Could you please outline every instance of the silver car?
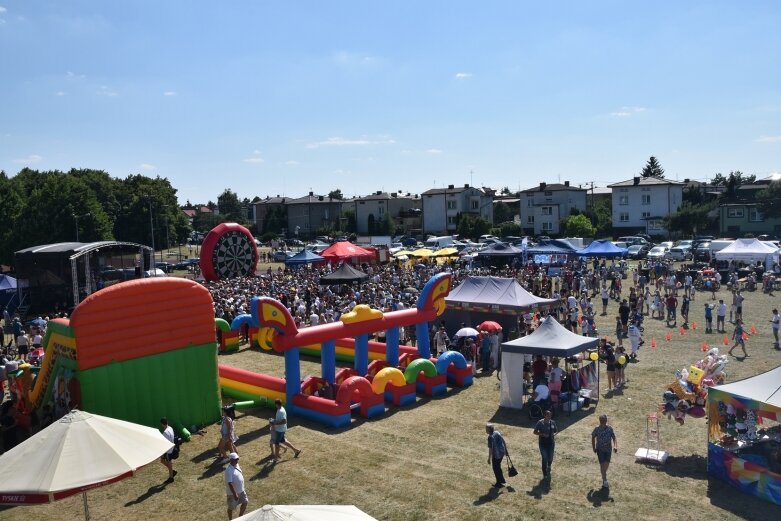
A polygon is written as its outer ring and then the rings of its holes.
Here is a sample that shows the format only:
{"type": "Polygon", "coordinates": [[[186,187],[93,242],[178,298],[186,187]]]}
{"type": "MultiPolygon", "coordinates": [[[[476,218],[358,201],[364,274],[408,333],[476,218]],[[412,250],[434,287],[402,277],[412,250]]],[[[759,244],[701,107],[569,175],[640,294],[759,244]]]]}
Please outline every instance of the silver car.
{"type": "Polygon", "coordinates": [[[646,259],[653,260],[660,260],[664,259],[669,249],[665,246],[654,246],[649,252],[646,259]]]}
{"type": "Polygon", "coordinates": [[[667,252],[666,257],[673,260],[678,261],[682,261],[691,260],[692,256],[691,248],[686,246],[677,246],[672,248],[667,252]]]}

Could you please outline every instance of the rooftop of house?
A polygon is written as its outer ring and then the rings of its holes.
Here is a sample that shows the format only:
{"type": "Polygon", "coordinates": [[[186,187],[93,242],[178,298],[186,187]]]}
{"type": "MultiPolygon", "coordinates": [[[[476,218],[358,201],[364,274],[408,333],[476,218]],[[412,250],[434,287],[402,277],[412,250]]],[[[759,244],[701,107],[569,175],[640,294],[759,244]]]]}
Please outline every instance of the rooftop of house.
{"type": "Polygon", "coordinates": [[[412,200],[419,199],[419,196],[416,194],[397,192],[391,192],[391,193],[380,191],[364,196],[355,198],[354,201],[386,200],[397,199],[407,199],[412,200]]]}
{"type": "Polygon", "coordinates": [[[528,189],[522,190],[523,193],[528,193],[546,191],[586,191],[586,188],[582,188],[578,186],[570,185],[570,181],[566,181],[563,183],[550,183],[540,182],[539,185],[528,189]]]}
{"type": "Polygon", "coordinates": [[[452,184],[445,188],[438,188],[430,189],[422,193],[421,195],[451,194],[458,194],[470,189],[470,188],[478,191],[484,193],[483,191],[476,187],[472,187],[468,184],[464,184],[463,187],[457,187],[452,184]]]}
{"type": "Polygon", "coordinates": [[[670,185],[683,186],[685,182],[673,181],[668,179],[652,177],[647,177],[635,176],[634,178],[624,181],[608,185],[608,188],[621,187],[644,186],[655,186],[670,185]]]}

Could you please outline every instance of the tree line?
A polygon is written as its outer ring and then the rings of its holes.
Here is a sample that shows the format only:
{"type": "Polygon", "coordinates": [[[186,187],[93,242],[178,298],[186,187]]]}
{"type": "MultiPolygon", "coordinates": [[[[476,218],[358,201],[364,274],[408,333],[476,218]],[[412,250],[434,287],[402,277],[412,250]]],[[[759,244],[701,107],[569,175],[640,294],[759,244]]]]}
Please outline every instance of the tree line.
{"type": "Polygon", "coordinates": [[[190,227],[179,206],[176,195],[177,191],[166,178],[151,178],[140,175],[131,175],[123,179],[111,177],[106,171],[89,169],[72,169],[66,172],[56,170],[41,171],[25,168],[12,178],[0,170],[0,263],[12,265],[14,252],[32,246],[62,242],[85,242],[113,240],[150,245],[154,242],[157,249],[185,241],[190,231],[190,227]]]}

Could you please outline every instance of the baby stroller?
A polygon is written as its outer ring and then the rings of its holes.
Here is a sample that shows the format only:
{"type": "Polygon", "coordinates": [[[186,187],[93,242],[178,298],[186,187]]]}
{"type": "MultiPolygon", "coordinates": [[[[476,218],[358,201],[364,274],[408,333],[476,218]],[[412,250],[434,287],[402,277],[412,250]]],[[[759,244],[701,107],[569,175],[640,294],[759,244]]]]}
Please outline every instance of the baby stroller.
{"type": "Polygon", "coordinates": [[[631,318],[635,323],[641,333],[644,332],[643,322],[644,318],[644,314],[640,311],[635,311],[632,316],[631,318]]]}

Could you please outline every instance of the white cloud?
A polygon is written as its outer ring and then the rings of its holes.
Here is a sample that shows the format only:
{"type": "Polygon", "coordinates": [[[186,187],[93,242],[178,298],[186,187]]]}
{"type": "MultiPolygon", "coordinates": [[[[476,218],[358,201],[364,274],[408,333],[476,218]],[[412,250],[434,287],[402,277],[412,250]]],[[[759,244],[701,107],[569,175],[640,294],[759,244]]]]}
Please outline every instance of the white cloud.
{"type": "Polygon", "coordinates": [[[762,143],[777,143],[781,142],[781,135],[769,136],[765,136],[763,135],[756,139],[755,142],[762,143]]]}
{"type": "Polygon", "coordinates": [[[318,148],[324,146],[357,146],[378,145],[393,144],[396,142],[392,139],[371,140],[364,137],[356,139],[352,139],[339,137],[330,137],[323,141],[310,143],[305,146],[308,148],[318,148]]]}
{"type": "Polygon", "coordinates": [[[139,167],[140,169],[149,171],[150,170],[155,170],[157,167],[154,165],[146,163],[142,163],[139,167]]]}
{"type": "Polygon", "coordinates": [[[293,160],[289,160],[284,163],[285,165],[294,166],[300,164],[298,161],[293,160]]]}
{"type": "Polygon", "coordinates": [[[67,94],[63,91],[57,91],[55,94],[56,96],[61,97],[66,95],[67,94]]]}
{"type": "Polygon", "coordinates": [[[103,85],[102,85],[96,93],[96,94],[108,97],[114,97],[118,96],[118,93],[112,89],[107,86],[103,85]]]}
{"type": "Polygon", "coordinates": [[[629,117],[646,111],[647,109],[644,107],[636,107],[638,106],[632,107],[627,106],[619,108],[620,110],[610,113],[610,116],[617,117],[629,117]]]}
{"type": "Polygon", "coordinates": [[[455,74],[455,78],[461,80],[467,79],[472,77],[473,75],[472,73],[460,72],[455,74]]]}
{"type": "Polygon", "coordinates": [[[432,148],[425,151],[428,152],[426,153],[435,155],[437,154],[441,154],[443,150],[432,148]]]}
{"type": "Polygon", "coordinates": [[[372,56],[348,51],[338,51],[332,55],[332,60],[338,65],[345,67],[356,67],[373,65],[377,62],[376,58],[372,56]]]}
{"type": "Polygon", "coordinates": [[[261,155],[261,151],[257,149],[255,149],[252,156],[243,160],[243,162],[253,164],[260,164],[266,162],[260,157],[261,155]]]}
{"type": "Polygon", "coordinates": [[[66,73],[66,77],[70,79],[84,79],[86,76],[83,74],[77,74],[71,71],[67,71],[66,73]]]}
{"type": "Polygon", "coordinates": [[[174,91],[164,91],[163,94],[163,96],[171,97],[172,96],[176,96],[178,92],[174,91]]]}
{"type": "Polygon", "coordinates": [[[18,164],[32,164],[40,162],[43,158],[39,155],[35,154],[31,154],[25,158],[15,159],[11,162],[18,164]]]}
{"type": "Polygon", "coordinates": [[[4,13],[8,10],[5,7],[1,6],[0,7],[0,13],[4,13]]]}

